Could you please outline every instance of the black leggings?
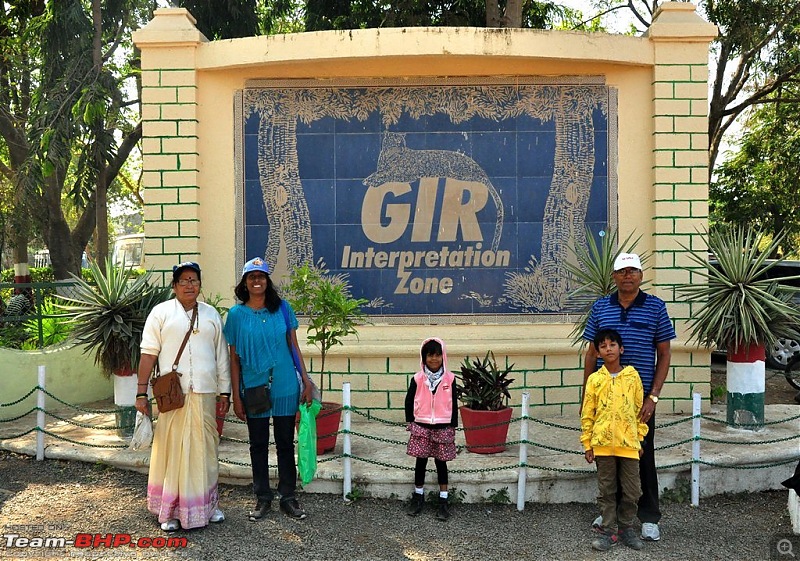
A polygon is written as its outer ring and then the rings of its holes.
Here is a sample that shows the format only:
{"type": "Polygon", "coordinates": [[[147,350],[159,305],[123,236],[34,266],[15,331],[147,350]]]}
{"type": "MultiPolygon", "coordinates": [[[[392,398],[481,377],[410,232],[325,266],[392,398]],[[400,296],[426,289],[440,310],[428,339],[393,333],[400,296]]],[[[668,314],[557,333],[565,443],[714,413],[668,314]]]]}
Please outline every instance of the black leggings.
{"type": "MultiPolygon", "coordinates": [[[[428,462],[428,458],[417,458],[416,461],[414,482],[416,487],[421,488],[424,484],[427,466],[428,462]]],[[[439,486],[448,484],[448,471],[446,461],[440,460],[434,458],[437,474],[437,478],[439,486]]]]}

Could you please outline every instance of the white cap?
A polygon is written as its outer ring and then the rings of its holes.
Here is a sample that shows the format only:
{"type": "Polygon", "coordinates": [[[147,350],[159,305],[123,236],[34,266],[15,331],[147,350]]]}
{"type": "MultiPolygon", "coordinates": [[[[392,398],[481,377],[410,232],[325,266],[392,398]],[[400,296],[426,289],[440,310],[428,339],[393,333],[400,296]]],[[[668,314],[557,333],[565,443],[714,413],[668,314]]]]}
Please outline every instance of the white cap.
{"type": "Polygon", "coordinates": [[[637,254],[629,253],[620,253],[615,260],[613,267],[614,272],[627,268],[634,268],[642,271],[641,260],[637,254]]]}

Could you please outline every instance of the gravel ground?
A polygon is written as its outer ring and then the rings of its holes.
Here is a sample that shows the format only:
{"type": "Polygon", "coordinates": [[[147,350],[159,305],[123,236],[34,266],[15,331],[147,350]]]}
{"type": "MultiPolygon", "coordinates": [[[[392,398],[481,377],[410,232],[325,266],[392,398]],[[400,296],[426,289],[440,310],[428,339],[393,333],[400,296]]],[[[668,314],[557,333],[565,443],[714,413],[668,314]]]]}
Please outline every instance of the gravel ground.
{"type": "MultiPolygon", "coordinates": [[[[9,546],[11,533],[25,538],[58,537],[74,540],[77,534],[115,534],[118,540],[166,537],[145,507],[146,476],[101,465],[53,460],[40,461],[0,450],[0,558],[84,559],[141,559],[336,560],[496,560],[519,559],[541,560],[622,559],[653,560],[671,559],[768,560],[777,540],[790,534],[791,526],[786,506],[787,492],[754,493],[703,498],[698,509],[681,502],[663,505],[662,541],[646,543],[643,551],[635,552],[621,545],[604,555],[592,551],[590,525],[596,509],[586,504],[528,504],[521,514],[513,505],[475,504],[454,505],[452,518],[447,522],[436,521],[432,506],[416,519],[405,515],[401,501],[360,498],[348,504],[336,496],[304,494],[299,497],[309,516],[304,522],[291,520],[275,510],[259,523],[250,523],[245,516],[253,502],[250,487],[221,485],[221,505],[228,519],[207,528],[168,535],[186,539],[186,548],[161,549],[124,546],[115,548],[42,547],[34,549],[9,546]]],[[[800,556],[800,537],[791,537],[794,552],[800,556]]]]}

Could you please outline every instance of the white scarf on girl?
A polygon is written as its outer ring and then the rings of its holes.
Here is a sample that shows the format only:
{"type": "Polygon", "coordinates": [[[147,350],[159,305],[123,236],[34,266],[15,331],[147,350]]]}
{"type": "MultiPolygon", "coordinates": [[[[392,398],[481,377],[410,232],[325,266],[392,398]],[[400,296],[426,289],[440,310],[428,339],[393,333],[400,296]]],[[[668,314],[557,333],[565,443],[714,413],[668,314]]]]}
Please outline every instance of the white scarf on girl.
{"type": "Polygon", "coordinates": [[[423,369],[426,375],[431,391],[435,391],[435,390],[442,378],[444,373],[444,367],[443,364],[437,372],[433,372],[426,366],[428,365],[423,365],[423,369]]]}

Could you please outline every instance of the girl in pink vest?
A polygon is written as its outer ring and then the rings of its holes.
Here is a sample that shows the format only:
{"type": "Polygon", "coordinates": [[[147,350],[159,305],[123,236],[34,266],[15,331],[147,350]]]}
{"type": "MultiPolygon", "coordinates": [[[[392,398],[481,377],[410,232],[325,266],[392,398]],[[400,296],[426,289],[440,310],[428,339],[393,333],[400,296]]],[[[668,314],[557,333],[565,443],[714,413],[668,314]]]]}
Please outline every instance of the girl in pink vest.
{"type": "Polygon", "coordinates": [[[420,514],[424,507],[424,481],[429,457],[434,457],[440,491],[438,504],[437,519],[444,521],[450,517],[448,506],[448,477],[447,462],[456,458],[455,429],[458,424],[458,412],[455,387],[455,375],[447,369],[447,362],[444,342],[436,338],[431,338],[424,341],[421,348],[421,370],[414,375],[410,383],[405,402],[406,421],[410,435],[406,454],[417,458],[415,467],[414,490],[407,512],[411,517],[420,514]]]}

